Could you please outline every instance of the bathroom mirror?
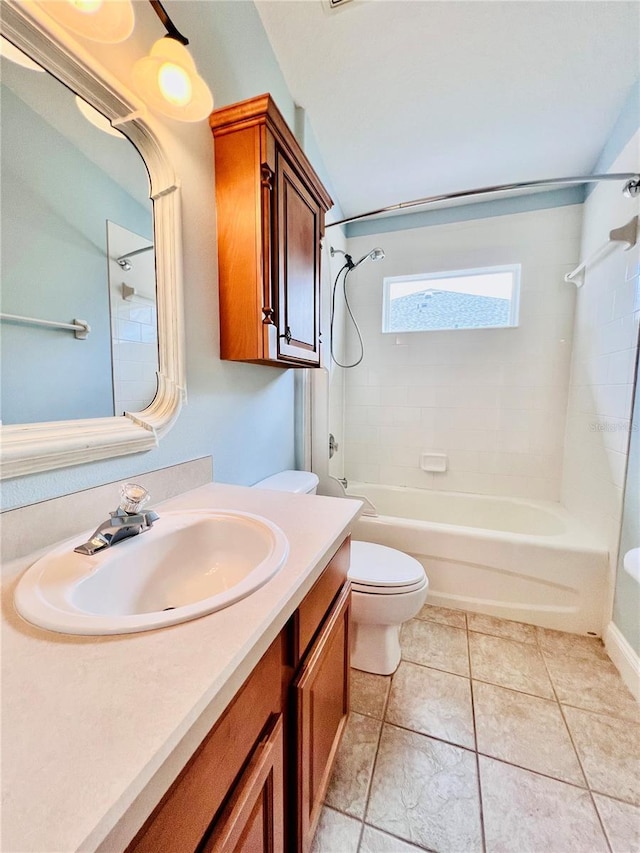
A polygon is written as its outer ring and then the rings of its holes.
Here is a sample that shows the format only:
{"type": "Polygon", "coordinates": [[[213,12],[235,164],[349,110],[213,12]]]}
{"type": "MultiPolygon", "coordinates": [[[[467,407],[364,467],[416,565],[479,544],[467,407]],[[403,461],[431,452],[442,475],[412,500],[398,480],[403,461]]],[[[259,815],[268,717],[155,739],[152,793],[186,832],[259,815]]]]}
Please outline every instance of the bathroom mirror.
{"type": "Polygon", "coordinates": [[[4,1],[1,34],[51,74],[15,67],[4,59],[3,78],[3,244],[3,424],[0,435],[3,479],[154,448],[178,415],[185,394],[180,266],[179,197],[176,178],[144,107],[36,5],[4,1]],[[75,94],[110,120],[123,136],[109,136],[89,124],[76,105],[75,94]],[[55,328],[30,322],[44,319],[73,327],[55,328]],[[24,144],[6,121],[8,117],[20,126],[24,144]],[[63,163],[76,172],[63,171],[63,163]]]}
{"type": "Polygon", "coordinates": [[[144,162],[131,142],[63,84],[39,66],[27,67],[3,55],[0,59],[2,119],[1,171],[2,177],[2,303],[0,345],[0,418],[5,425],[112,416],[145,409],[155,397],[158,362],[152,203],[149,197],[149,181],[144,162]],[[88,331],[69,329],[76,317],[87,323],[88,331]]]}

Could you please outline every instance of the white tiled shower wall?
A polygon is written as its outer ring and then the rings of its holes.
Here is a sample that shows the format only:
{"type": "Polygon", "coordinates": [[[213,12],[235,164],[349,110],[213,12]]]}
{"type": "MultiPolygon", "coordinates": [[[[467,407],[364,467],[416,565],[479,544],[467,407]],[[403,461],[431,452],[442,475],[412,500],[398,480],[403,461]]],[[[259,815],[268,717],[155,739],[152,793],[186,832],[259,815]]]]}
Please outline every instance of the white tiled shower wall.
{"type": "MultiPolygon", "coordinates": [[[[614,564],[620,525],[631,413],[635,361],[640,319],[640,246],[627,252],[619,248],[602,260],[588,268],[583,287],[579,291],[576,309],[573,356],[565,445],[562,502],[573,513],[588,523],[590,527],[607,538],[614,564]]],[[[623,197],[618,183],[601,183],[584,203],[584,226],[581,252],[586,257],[606,241],[610,230],[623,225],[640,212],[640,202],[623,197]]],[[[637,168],[640,151],[640,131],[630,141],[609,170],[615,172],[633,171],[637,168]]]]}
{"type": "MultiPolygon", "coordinates": [[[[565,283],[562,276],[579,262],[582,205],[573,205],[451,224],[417,228],[349,239],[349,251],[356,259],[378,244],[387,252],[384,261],[363,263],[351,276],[348,286],[352,306],[363,333],[366,353],[361,365],[346,372],[345,443],[345,475],[352,480],[435,489],[540,499],[559,500],[576,287],[565,283]],[[381,334],[382,277],[515,263],[522,264],[519,328],[381,334]],[[445,474],[426,473],[419,468],[420,453],[431,450],[447,454],[449,467],[445,474]]],[[[347,328],[351,356],[357,352],[352,331],[347,328]]]]}
{"type": "Polygon", "coordinates": [[[130,257],[130,269],[121,268],[115,260],[127,254],[152,245],[152,241],[113,222],[107,222],[109,257],[109,293],[111,320],[114,410],[116,416],[145,409],[154,399],[157,389],[158,351],[158,327],[154,252],[149,250],[130,257]]]}

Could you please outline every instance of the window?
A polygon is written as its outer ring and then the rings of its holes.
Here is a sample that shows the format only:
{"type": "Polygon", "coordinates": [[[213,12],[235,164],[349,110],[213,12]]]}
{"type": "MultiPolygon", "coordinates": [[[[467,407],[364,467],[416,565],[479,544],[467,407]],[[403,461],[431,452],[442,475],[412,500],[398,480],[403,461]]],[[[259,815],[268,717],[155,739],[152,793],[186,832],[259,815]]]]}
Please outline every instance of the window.
{"type": "Polygon", "coordinates": [[[390,333],[442,330],[513,327],[518,325],[520,265],[513,265],[479,269],[449,271],[410,276],[390,277],[384,278],[383,307],[383,332],[390,333]]]}

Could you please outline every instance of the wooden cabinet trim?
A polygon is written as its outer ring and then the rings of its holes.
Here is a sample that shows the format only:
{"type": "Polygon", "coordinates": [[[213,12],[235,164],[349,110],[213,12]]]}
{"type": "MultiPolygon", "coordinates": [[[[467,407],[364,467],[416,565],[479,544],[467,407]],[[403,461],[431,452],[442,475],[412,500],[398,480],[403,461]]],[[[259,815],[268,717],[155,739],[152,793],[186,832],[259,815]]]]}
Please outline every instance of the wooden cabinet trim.
{"type": "Polygon", "coordinates": [[[209,121],[214,137],[222,136],[226,133],[231,133],[240,128],[264,124],[275,134],[280,144],[300,170],[307,176],[313,193],[326,212],[333,206],[333,202],[310,162],[298,143],[270,94],[266,93],[216,110],[211,115],[209,121]]]}
{"type": "Polygon", "coordinates": [[[278,324],[278,358],[294,358],[317,366],[320,362],[319,328],[320,324],[320,264],[321,214],[305,183],[285,157],[277,156],[277,180],[278,268],[277,272],[278,324]],[[303,299],[309,302],[309,320],[312,324],[311,340],[307,341],[297,334],[298,326],[291,316],[292,288],[303,294],[303,299]],[[305,275],[297,282],[289,269],[289,261],[295,259],[296,250],[305,249],[313,255],[305,266],[305,275]],[[288,228],[292,220],[298,228],[306,226],[313,232],[308,241],[297,241],[297,247],[288,228]],[[289,203],[298,205],[298,216],[290,217],[289,203]]]}
{"type": "Polygon", "coordinates": [[[248,853],[282,853],[284,846],[284,800],[283,775],[284,767],[283,718],[279,714],[275,721],[257,747],[246,769],[239,780],[229,801],[215,825],[209,839],[202,848],[202,853],[237,853],[242,850],[248,853]],[[247,840],[247,835],[252,828],[262,843],[258,848],[255,841],[247,840]]]}
{"type": "Polygon", "coordinates": [[[342,589],[347,579],[350,557],[350,537],[346,537],[310,591],[301,603],[296,613],[296,644],[294,665],[296,666],[305,655],[310,645],[323,626],[323,622],[333,603],[342,589]]]}
{"type": "Polygon", "coordinates": [[[350,641],[349,621],[351,588],[347,581],[330,615],[307,657],[293,686],[296,704],[297,750],[297,832],[298,850],[307,853],[310,849],[330,777],[331,771],[349,713],[350,641]],[[334,685],[340,690],[341,706],[339,710],[340,718],[333,732],[327,732],[327,722],[325,718],[318,719],[315,710],[316,694],[313,686],[320,675],[326,675],[323,666],[337,643],[341,658],[339,668],[342,675],[342,685],[334,685]],[[319,732],[333,738],[323,766],[317,767],[320,757],[316,754],[314,736],[319,732]]]}

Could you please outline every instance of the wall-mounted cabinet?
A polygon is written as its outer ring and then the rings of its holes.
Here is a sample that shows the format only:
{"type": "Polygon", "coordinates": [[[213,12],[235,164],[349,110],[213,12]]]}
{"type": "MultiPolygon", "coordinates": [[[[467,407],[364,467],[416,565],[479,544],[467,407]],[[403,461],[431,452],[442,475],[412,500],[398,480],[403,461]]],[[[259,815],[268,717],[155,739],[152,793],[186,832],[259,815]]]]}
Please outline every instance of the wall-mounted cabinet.
{"type": "Polygon", "coordinates": [[[213,112],[209,120],[214,138],[219,270],[221,359],[284,366],[320,366],[320,245],[324,232],[324,217],[332,201],[270,96],[266,94],[213,112]]]}

